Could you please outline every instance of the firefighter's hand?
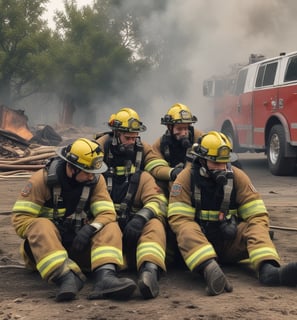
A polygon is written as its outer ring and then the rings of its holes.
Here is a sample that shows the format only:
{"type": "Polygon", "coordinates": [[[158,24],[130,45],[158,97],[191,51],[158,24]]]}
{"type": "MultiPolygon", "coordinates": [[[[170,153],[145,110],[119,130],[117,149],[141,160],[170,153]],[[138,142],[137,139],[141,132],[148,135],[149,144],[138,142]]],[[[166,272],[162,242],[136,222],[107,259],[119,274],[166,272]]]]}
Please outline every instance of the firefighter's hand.
{"type": "Polygon", "coordinates": [[[79,230],[74,239],[72,245],[73,249],[80,252],[81,251],[85,249],[89,244],[92,237],[97,230],[96,228],[88,224],[86,224],[79,230]]]}
{"type": "Polygon", "coordinates": [[[128,248],[132,247],[136,247],[139,238],[147,221],[143,216],[136,214],[135,215],[130,221],[129,221],[124,230],[123,235],[123,241],[126,247],[128,248]]]}
{"type": "Polygon", "coordinates": [[[170,180],[173,181],[175,180],[177,176],[183,169],[183,167],[182,167],[176,166],[178,167],[173,168],[170,173],[170,180]]]}

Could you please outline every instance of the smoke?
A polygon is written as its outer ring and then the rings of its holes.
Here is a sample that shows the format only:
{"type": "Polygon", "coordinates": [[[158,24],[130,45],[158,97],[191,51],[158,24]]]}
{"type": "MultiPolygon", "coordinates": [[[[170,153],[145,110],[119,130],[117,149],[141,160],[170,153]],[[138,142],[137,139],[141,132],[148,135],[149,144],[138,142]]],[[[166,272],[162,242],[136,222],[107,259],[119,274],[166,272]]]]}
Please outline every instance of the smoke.
{"type": "MultiPolygon", "coordinates": [[[[101,102],[99,97],[93,104],[95,125],[100,132],[108,129],[106,125],[110,115],[123,106],[131,106],[138,112],[142,121],[148,128],[147,132],[142,134],[143,140],[151,143],[164,132],[165,127],[160,124],[160,120],[172,104],[179,102],[187,104],[198,119],[195,127],[205,131],[212,128],[214,116],[210,101],[202,95],[202,83],[204,79],[216,74],[228,73],[230,65],[237,63],[247,63],[250,53],[263,54],[267,57],[277,56],[281,52],[289,52],[297,50],[295,42],[295,33],[297,21],[295,15],[297,4],[296,0],[230,0],[226,1],[218,0],[179,0],[159,1],[160,6],[152,5],[152,0],[126,0],[121,2],[123,6],[147,13],[142,20],[140,33],[142,38],[151,42],[156,51],[161,43],[163,51],[161,63],[158,69],[143,75],[134,88],[118,97],[109,101],[101,102]]],[[[76,115],[79,124],[84,115],[83,111],[76,115]]]]}
{"type": "MultiPolygon", "coordinates": [[[[294,15],[297,8],[297,2],[293,0],[245,0],[241,1],[233,0],[224,1],[218,0],[169,0],[165,10],[159,10],[154,12],[142,21],[141,32],[143,38],[156,43],[156,48],[161,39],[165,47],[162,63],[158,71],[148,75],[139,82],[133,92],[129,92],[129,98],[124,96],[123,103],[133,97],[134,106],[139,113],[148,128],[148,132],[142,136],[149,142],[153,142],[165,129],[160,123],[160,119],[174,102],[180,102],[188,105],[198,119],[196,127],[203,130],[212,129],[214,115],[209,99],[202,96],[202,83],[204,79],[216,74],[228,73],[230,65],[237,63],[247,63],[250,53],[260,53],[268,57],[276,56],[281,52],[289,52],[297,50],[293,36],[297,23],[294,15]]],[[[145,1],[131,0],[125,0],[125,6],[135,7],[146,6],[145,1]]]]}

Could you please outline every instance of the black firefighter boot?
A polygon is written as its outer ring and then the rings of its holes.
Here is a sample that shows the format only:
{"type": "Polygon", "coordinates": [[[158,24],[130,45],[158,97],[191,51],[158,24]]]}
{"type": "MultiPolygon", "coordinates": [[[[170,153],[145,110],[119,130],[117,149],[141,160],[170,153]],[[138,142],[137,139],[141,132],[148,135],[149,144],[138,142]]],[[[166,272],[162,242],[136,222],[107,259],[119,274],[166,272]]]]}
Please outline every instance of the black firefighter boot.
{"type": "Polygon", "coordinates": [[[134,281],[128,278],[119,278],[116,272],[116,268],[114,264],[106,264],[94,270],[95,279],[95,283],[92,291],[88,297],[89,300],[98,299],[102,299],[107,298],[111,299],[124,300],[129,298],[133,293],[137,287],[134,281]]]}
{"type": "Polygon", "coordinates": [[[58,278],[54,281],[58,286],[59,287],[58,291],[56,295],[56,301],[58,302],[74,300],[77,294],[82,288],[84,284],[84,283],[74,272],[70,271],[58,278]]]}
{"type": "Polygon", "coordinates": [[[221,294],[225,291],[228,292],[232,292],[233,288],[231,284],[223,272],[219,265],[214,259],[210,259],[202,264],[200,267],[200,269],[203,273],[204,278],[207,284],[206,291],[208,295],[213,296],[221,294]]]}
{"type": "Polygon", "coordinates": [[[146,263],[143,263],[140,269],[140,273],[138,281],[138,286],[141,293],[144,298],[147,299],[155,298],[159,293],[159,287],[158,283],[159,273],[158,266],[153,263],[149,262],[144,262],[146,263]]]}
{"type": "Polygon", "coordinates": [[[269,262],[264,262],[260,268],[259,273],[259,280],[262,284],[270,286],[286,286],[293,287],[297,285],[297,264],[296,262],[292,262],[284,266],[280,267],[276,265],[273,261],[269,262]]]}

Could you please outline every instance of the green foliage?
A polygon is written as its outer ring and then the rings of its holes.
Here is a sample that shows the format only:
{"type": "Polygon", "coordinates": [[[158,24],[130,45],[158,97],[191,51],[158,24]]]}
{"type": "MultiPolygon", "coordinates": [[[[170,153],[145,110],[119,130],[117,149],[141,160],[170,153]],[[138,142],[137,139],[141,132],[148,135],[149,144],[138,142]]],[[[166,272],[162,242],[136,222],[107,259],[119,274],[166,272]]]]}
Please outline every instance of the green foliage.
{"type": "Polygon", "coordinates": [[[40,62],[41,56],[45,54],[49,46],[50,38],[50,31],[45,26],[44,22],[40,17],[44,10],[43,6],[48,0],[0,0],[0,102],[7,104],[11,104],[15,101],[33,93],[37,91],[40,85],[34,80],[38,79],[38,75],[41,71],[42,64],[40,62]]]}
{"type": "Polygon", "coordinates": [[[18,100],[35,93],[45,92],[57,94],[64,103],[71,103],[72,111],[77,107],[88,107],[92,101],[98,97],[102,100],[111,97],[120,96],[122,92],[128,92],[134,83],[138,81],[140,75],[156,62],[144,54],[147,46],[147,40],[140,37],[139,27],[141,18],[149,14],[150,10],[162,10],[162,5],[164,0],[152,1],[152,7],[141,6],[146,9],[142,12],[139,5],[134,11],[133,7],[123,7],[121,1],[107,0],[96,0],[92,6],[85,6],[79,10],[75,0],[64,0],[65,11],[57,12],[55,17],[56,29],[51,31],[41,17],[49,0],[0,0],[0,103],[12,105],[18,100]]]}
{"type": "Polygon", "coordinates": [[[79,11],[74,2],[66,1],[65,6],[65,13],[59,11],[56,16],[57,32],[61,40],[61,45],[58,49],[56,62],[58,67],[56,77],[58,80],[56,89],[60,95],[71,95],[78,106],[87,106],[93,98],[99,95],[104,98],[110,95],[116,94],[120,91],[125,89],[135,78],[145,65],[143,62],[136,62],[132,59],[133,53],[132,49],[125,46],[123,40],[122,33],[122,29],[115,24],[110,13],[111,8],[108,1],[97,2],[93,7],[85,6],[79,11]]]}

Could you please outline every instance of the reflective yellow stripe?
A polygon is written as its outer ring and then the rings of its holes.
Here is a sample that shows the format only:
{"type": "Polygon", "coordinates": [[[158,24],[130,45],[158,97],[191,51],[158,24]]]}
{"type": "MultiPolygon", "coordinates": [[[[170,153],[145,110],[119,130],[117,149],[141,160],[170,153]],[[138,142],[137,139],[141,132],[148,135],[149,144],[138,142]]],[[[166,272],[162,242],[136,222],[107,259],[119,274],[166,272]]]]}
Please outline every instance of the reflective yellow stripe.
{"type": "MultiPolygon", "coordinates": [[[[25,213],[28,213],[32,215],[37,216],[44,217],[52,220],[53,219],[53,215],[54,209],[49,207],[41,207],[41,206],[29,201],[19,201],[21,200],[17,201],[13,207],[12,212],[16,214],[17,215],[25,213]]],[[[66,209],[65,208],[61,208],[57,210],[57,216],[59,217],[63,217],[66,211],[66,209]]]]}
{"type": "Polygon", "coordinates": [[[111,201],[97,201],[93,203],[92,203],[90,207],[91,211],[92,212],[94,216],[96,216],[101,213],[107,211],[111,212],[109,211],[115,212],[115,208],[113,202],[111,201]]]}
{"type": "Polygon", "coordinates": [[[12,209],[13,214],[14,213],[23,212],[28,213],[34,215],[39,215],[41,207],[41,206],[29,201],[17,200],[12,209]]]}
{"type": "Polygon", "coordinates": [[[208,259],[216,257],[216,255],[215,251],[212,246],[213,245],[207,244],[189,256],[185,261],[188,267],[191,271],[197,266],[208,259]]]}
{"type": "Polygon", "coordinates": [[[269,247],[263,247],[253,250],[251,250],[249,254],[251,263],[257,268],[258,262],[265,260],[275,260],[279,261],[279,256],[275,248],[269,247]]]}
{"type": "Polygon", "coordinates": [[[66,250],[58,250],[60,251],[56,251],[45,257],[37,263],[36,267],[40,274],[42,278],[46,278],[48,274],[49,271],[54,270],[64,262],[68,257],[66,250]]]}
{"type": "MultiPolygon", "coordinates": [[[[54,213],[54,209],[52,208],[46,207],[42,207],[41,211],[39,215],[41,217],[45,217],[51,220],[53,219],[54,213]]],[[[66,208],[61,208],[57,210],[57,217],[64,217],[64,216],[66,212],[66,208]]]]}
{"type": "Polygon", "coordinates": [[[163,264],[165,260],[165,252],[164,250],[158,243],[154,242],[143,242],[145,243],[140,243],[138,247],[137,248],[137,252],[136,257],[137,255],[137,261],[143,260],[145,256],[151,255],[154,256],[163,264]]]}
{"type": "Polygon", "coordinates": [[[101,259],[108,258],[112,261],[117,261],[115,262],[119,265],[123,265],[123,260],[122,251],[114,247],[108,246],[100,246],[102,247],[98,247],[92,250],[91,255],[91,262],[93,263],[101,259]]]}
{"type": "Polygon", "coordinates": [[[259,199],[261,200],[254,200],[247,203],[246,203],[238,208],[238,214],[243,218],[241,219],[246,220],[250,217],[254,215],[262,214],[263,213],[267,213],[267,211],[264,203],[263,200],[259,199]]]}
{"type": "Polygon", "coordinates": [[[156,159],[158,160],[153,160],[148,162],[145,167],[144,170],[149,172],[156,167],[160,166],[164,166],[168,167],[169,166],[168,162],[162,159],[156,159]]]}
{"type": "Polygon", "coordinates": [[[168,217],[176,215],[183,215],[188,217],[191,216],[194,220],[195,214],[195,208],[182,202],[176,202],[172,203],[169,203],[168,208],[168,217]]]}
{"type": "MultiPolygon", "coordinates": [[[[219,221],[220,211],[214,210],[201,210],[200,214],[199,216],[200,220],[209,221],[219,221]]],[[[232,215],[237,215],[237,210],[235,209],[233,209],[228,211],[228,217],[232,215]]]]}
{"type": "Polygon", "coordinates": [[[165,197],[162,197],[156,196],[159,197],[161,201],[161,203],[159,202],[152,201],[145,204],[144,208],[147,208],[154,212],[157,216],[161,216],[165,217],[167,212],[167,201],[165,197]]]}
{"type": "MultiPolygon", "coordinates": [[[[124,166],[118,166],[116,167],[115,168],[115,174],[120,176],[121,175],[125,175],[126,173],[126,167],[124,166]]],[[[136,168],[133,164],[130,169],[129,174],[132,174],[136,172],[136,168]]]]}

